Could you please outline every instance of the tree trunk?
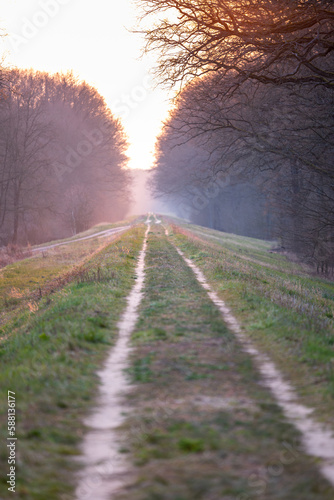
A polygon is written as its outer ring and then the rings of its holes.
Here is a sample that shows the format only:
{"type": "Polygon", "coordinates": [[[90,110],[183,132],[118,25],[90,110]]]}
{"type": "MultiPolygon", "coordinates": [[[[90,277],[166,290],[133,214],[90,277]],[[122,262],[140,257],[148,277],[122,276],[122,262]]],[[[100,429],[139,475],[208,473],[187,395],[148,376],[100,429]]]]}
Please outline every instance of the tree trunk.
{"type": "Polygon", "coordinates": [[[20,192],[20,188],[15,189],[14,202],[14,212],[13,229],[12,244],[17,244],[19,225],[19,208],[20,192]]]}

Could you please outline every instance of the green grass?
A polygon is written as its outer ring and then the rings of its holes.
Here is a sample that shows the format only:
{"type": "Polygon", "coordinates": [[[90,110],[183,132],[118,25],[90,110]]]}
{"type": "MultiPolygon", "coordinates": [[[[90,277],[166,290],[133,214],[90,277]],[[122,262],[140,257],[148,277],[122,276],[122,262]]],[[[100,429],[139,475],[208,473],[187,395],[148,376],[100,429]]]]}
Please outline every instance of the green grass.
{"type": "Polygon", "coordinates": [[[37,249],[44,246],[49,245],[65,242],[69,242],[76,239],[94,235],[95,234],[110,229],[114,229],[118,227],[127,225],[131,224],[140,219],[133,216],[124,220],[113,223],[102,223],[98,224],[87,230],[77,234],[71,237],[62,239],[54,240],[37,245],[35,245],[31,248],[37,249]]]}
{"type": "MultiPolygon", "coordinates": [[[[97,268],[110,279],[81,281],[79,276],[61,290],[39,301],[39,310],[24,318],[18,319],[15,328],[1,345],[0,356],[1,367],[0,380],[1,393],[0,410],[2,415],[6,415],[7,391],[15,391],[17,400],[17,414],[18,462],[16,498],[28,500],[59,500],[63,495],[73,493],[74,473],[79,466],[71,457],[77,454],[84,430],[82,419],[94,402],[98,381],[96,372],[105,358],[110,346],[114,343],[117,330],[116,324],[125,306],[125,299],[134,283],[134,273],[136,258],[141,247],[145,228],[141,225],[121,236],[116,241],[97,252],[85,263],[86,270],[97,277],[97,268]]],[[[1,474],[0,497],[5,499],[13,497],[7,490],[5,474],[1,474]]],[[[7,472],[7,450],[2,446],[0,457],[0,469],[7,472]]],[[[7,435],[4,418],[1,420],[1,439],[4,444],[7,435]]],[[[19,267],[25,277],[26,267],[19,267]]]]}
{"type": "MultiPolygon", "coordinates": [[[[148,240],[145,288],[139,319],[132,337],[133,348],[128,374],[135,387],[127,399],[131,410],[123,427],[123,452],[128,454],[134,474],[119,498],[130,500],[328,500],[332,499],[332,490],[317,470],[313,460],[302,453],[299,433],[287,423],[268,390],[264,388],[249,356],[242,351],[235,338],[223,323],[221,315],[164,234],[163,227],[152,225],[148,240]]],[[[16,263],[2,270],[1,297],[2,302],[0,358],[1,415],[7,415],[7,390],[15,391],[17,400],[17,434],[19,447],[16,498],[28,500],[56,500],[71,497],[79,462],[75,460],[84,433],[83,418],[93,406],[98,384],[97,371],[115,341],[118,321],[135,278],[136,259],[142,245],[145,227],[141,224],[107,244],[92,239],[57,248],[37,257],[16,263]]],[[[305,404],[315,407],[318,418],[331,422],[334,408],[334,342],[333,315],[334,286],[328,281],[307,275],[302,266],[296,266],[281,255],[269,253],[270,243],[199,229],[206,235],[190,235],[191,226],[172,226],[170,240],[178,245],[201,269],[221,298],[225,300],[255,343],[270,355],[296,386],[305,404]]],[[[10,498],[3,473],[0,484],[0,499],[10,498]]],[[[7,449],[2,447],[0,453],[0,470],[7,470],[7,449]]],[[[5,417],[1,426],[1,441],[7,438],[5,417]]]]}
{"type": "MultiPolygon", "coordinates": [[[[270,254],[272,258],[280,261],[280,270],[266,267],[252,261],[245,261],[241,255],[227,247],[224,243],[214,243],[191,233],[175,226],[174,231],[174,240],[188,257],[192,258],[221,298],[225,300],[241,323],[245,332],[257,343],[260,348],[268,353],[297,388],[305,405],[315,407],[318,418],[333,424],[332,417],[334,409],[334,324],[333,320],[334,306],[334,284],[328,280],[306,274],[298,265],[294,269],[292,263],[282,261],[280,255],[270,254]],[[206,251],[205,259],[201,254],[206,251]]],[[[265,259],[267,251],[263,249],[261,259],[265,259]]]]}
{"type": "MultiPolygon", "coordinates": [[[[96,252],[100,252],[109,244],[104,240],[92,239],[72,243],[65,246],[61,246],[36,254],[31,257],[7,266],[0,270],[0,342],[13,330],[18,316],[27,317],[39,307],[41,297],[49,295],[72,279],[76,273],[96,252]]],[[[91,232],[100,226],[96,226],[89,231],[91,232]]]]}
{"type": "MultiPolygon", "coordinates": [[[[132,409],[123,427],[124,451],[134,463],[136,479],[117,498],[127,500],[254,500],[272,500],[300,498],[304,500],[332,499],[332,490],[314,466],[311,459],[305,456],[301,450],[298,432],[287,423],[269,392],[259,382],[259,376],[250,358],[242,350],[223,322],[220,313],[197,282],[194,275],[164,236],[162,227],[153,226],[150,234],[146,262],[145,294],[140,309],[140,317],[132,337],[133,350],[129,371],[136,386],[128,400],[132,409]],[[288,462],[285,458],[286,450],[290,450],[288,462]]],[[[208,259],[206,250],[201,248],[200,260],[208,259]]],[[[198,251],[192,246],[194,258],[198,251]]],[[[183,242],[187,250],[187,238],[183,242]]]]}

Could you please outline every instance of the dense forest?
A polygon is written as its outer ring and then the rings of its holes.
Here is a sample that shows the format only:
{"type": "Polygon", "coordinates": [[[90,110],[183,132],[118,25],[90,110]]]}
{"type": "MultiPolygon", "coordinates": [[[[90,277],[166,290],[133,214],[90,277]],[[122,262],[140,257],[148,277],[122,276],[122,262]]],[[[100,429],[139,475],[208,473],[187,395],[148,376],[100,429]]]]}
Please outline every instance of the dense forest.
{"type": "Polygon", "coordinates": [[[171,202],[179,215],[209,227],[244,235],[277,240],[282,250],[292,251],[322,272],[328,272],[334,265],[334,96],[334,3],[327,0],[257,0],[223,1],[152,0],[138,3],[142,6],[144,20],[152,15],[159,20],[153,29],[145,29],[146,50],[159,52],[159,62],[156,72],[159,81],[177,92],[173,109],[158,140],[153,191],[171,202]]]}
{"type": "Polygon", "coordinates": [[[0,245],[35,243],[75,234],[98,222],[119,220],[127,213],[129,202],[129,174],[126,170],[127,160],[126,154],[127,140],[120,122],[113,117],[104,100],[95,89],[84,82],[78,81],[71,73],[51,75],[30,70],[11,69],[2,71],[2,92],[0,106],[0,245]]]}

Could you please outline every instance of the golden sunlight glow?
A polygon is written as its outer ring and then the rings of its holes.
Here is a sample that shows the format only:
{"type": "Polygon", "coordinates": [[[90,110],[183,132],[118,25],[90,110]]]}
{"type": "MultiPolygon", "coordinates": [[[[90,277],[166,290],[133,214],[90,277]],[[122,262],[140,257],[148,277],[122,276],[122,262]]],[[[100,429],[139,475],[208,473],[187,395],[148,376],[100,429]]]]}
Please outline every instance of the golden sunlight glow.
{"type": "Polygon", "coordinates": [[[0,0],[0,28],[4,29],[8,35],[2,43],[1,52],[6,54],[5,63],[23,68],[31,68],[52,73],[73,70],[74,74],[97,88],[105,98],[113,113],[121,118],[131,145],[128,152],[130,159],[130,167],[146,169],[152,167],[154,143],[161,126],[161,120],[166,117],[168,108],[167,94],[161,90],[152,90],[152,82],[148,72],[155,62],[148,57],[139,60],[142,38],[127,31],[134,26],[137,12],[130,0],[36,0],[0,0]]]}

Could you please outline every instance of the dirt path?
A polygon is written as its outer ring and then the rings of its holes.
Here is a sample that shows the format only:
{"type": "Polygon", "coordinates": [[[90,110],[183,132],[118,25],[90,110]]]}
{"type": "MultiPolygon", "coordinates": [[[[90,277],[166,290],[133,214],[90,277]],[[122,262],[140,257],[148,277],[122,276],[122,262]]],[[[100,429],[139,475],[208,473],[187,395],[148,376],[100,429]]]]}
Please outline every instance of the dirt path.
{"type": "Polygon", "coordinates": [[[63,242],[32,249],[31,251],[34,252],[45,251],[56,247],[70,244],[75,243],[79,241],[88,240],[88,239],[97,238],[107,237],[124,231],[130,228],[132,226],[123,226],[117,228],[105,230],[85,237],[75,238],[69,241],[63,242]]]}
{"type": "Polygon", "coordinates": [[[310,415],[314,410],[306,407],[298,402],[297,394],[291,384],[285,380],[283,376],[268,356],[263,354],[258,351],[250,340],[241,332],[241,328],[238,322],[226,305],[211,288],[200,269],[189,259],[185,257],[182,251],[176,247],[179,254],[193,271],[198,281],[207,292],[209,297],[221,312],[224,320],[228,327],[236,336],[246,352],[254,358],[265,384],[271,391],[286,417],[301,433],[303,438],[303,443],[308,454],[320,459],[319,466],[324,477],[334,486],[334,438],[331,430],[327,428],[310,417],[310,415]]]}
{"type": "MultiPolygon", "coordinates": [[[[207,292],[209,297],[221,312],[224,320],[230,330],[234,333],[246,352],[251,355],[254,359],[265,384],[271,391],[287,418],[302,434],[304,447],[308,454],[315,457],[320,460],[319,467],[324,477],[334,486],[334,437],[332,431],[316,421],[310,416],[314,410],[299,403],[297,395],[291,384],[285,380],[283,376],[268,356],[260,353],[249,339],[242,333],[240,325],[227,306],[212,289],[201,271],[191,260],[187,258],[179,248],[175,247],[177,251],[186,263],[193,271],[197,280],[207,292]]],[[[168,230],[164,225],[165,235],[169,236],[168,230]]]]}
{"type": "Polygon", "coordinates": [[[89,429],[82,444],[82,460],[84,467],[76,491],[76,500],[87,500],[91,499],[106,500],[124,484],[124,476],[128,474],[129,465],[119,451],[118,435],[116,428],[124,421],[123,410],[124,412],[123,399],[129,388],[124,370],[127,366],[127,361],[130,350],[129,339],[136,323],[138,315],[137,310],[142,298],[142,291],[145,274],[145,256],[147,244],[146,239],[150,229],[149,220],[146,220],[148,225],[145,235],[143,247],[140,253],[136,270],[136,283],[127,299],[127,306],[118,325],[119,333],[117,343],[112,349],[103,369],[98,373],[101,381],[100,391],[96,407],[93,413],[86,419],[85,423],[89,429]]]}
{"type": "Polygon", "coordinates": [[[262,354],[242,332],[238,322],[229,309],[212,288],[201,271],[173,242],[169,242],[168,228],[153,214],[145,221],[148,225],[137,268],[137,282],[128,299],[128,305],[119,324],[119,338],[101,373],[101,388],[97,408],[85,423],[90,428],[82,447],[85,467],[81,475],[76,494],[77,500],[124,498],[133,500],[151,498],[194,498],[196,482],[202,482],[203,493],[195,498],[234,498],[248,500],[254,497],[243,493],[238,496],[220,496],[219,490],[227,480],[231,482],[231,492],[241,480],[244,488],[260,492],[253,498],[324,499],[332,498],[325,484],[313,491],[319,485],[315,464],[330,484],[334,485],[334,438],[331,431],[311,417],[312,409],[301,405],[293,388],[267,356],[262,354]],[[119,426],[127,423],[129,427],[129,447],[144,468],[130,476],[133,468],[119,451],[119,426]],[[143,382],[130,397],[133,405],[132,417],[124,418],[124,398],[131,390],[124,373],[130,351],[134,381],[143,382]],[[252,357],[263,384],[272,393],[267,402],[265,392],[258,393],[256,377],[246,363],[252,357]],[[259,486],[254,485],[253,467],[261,468],[268,458],[267,454],[278,454],[270,467],[254,476],[259,486]],[[189,267],[210,300],[204,300],[200,292],[196,290],[185,270],[189,267]],[[301,437],[303,449],[293,448],[289,442],[294,434],[301,437]],[[143,305],[144,263],[147,252],[148,272],[143,305]],[[136,331],[137,344],[135,349],[129,349],[129,337],[136,331]],[[295,483],[306,489],[309,474],[311,492],[302,489],[294,496],[295,483]],[[177,438],[184,448],[179,454],[171,447],[177,438]],[[217,423],[210,427],[213,418],[225,429],[213,437],[217,423]],[[179,338],[177,331],[180,327],[183,333],[189,328],[189,338],[179,338]],[[214,315],[214,328],[223,329],[224,335],[214,333],[210,324],[214,315]],[[276,401],[282,412],[270,408],[270,398],[276,401]],[[174,266],[176,251],[184,263],[174,266]],[[141,479],[134,487],[130,484],[139,473],[141,479]],[[279,496],[280,487],[287,488],[287,496],[279,496]],[[182,290],[180,285],[185,276],[189,282],[182,290]],[[244,444],[239,442],[243,432],[246,436],[244,444]],[[149,222],[153,216],[155,221],[152,231],[149,222]],[[207,491],[213,486],[212,497],[207,491]],[[245,377],[248,371],[254,379],[245,377]],[[181,456],[186,449],[186,459],[181,456]]]}

